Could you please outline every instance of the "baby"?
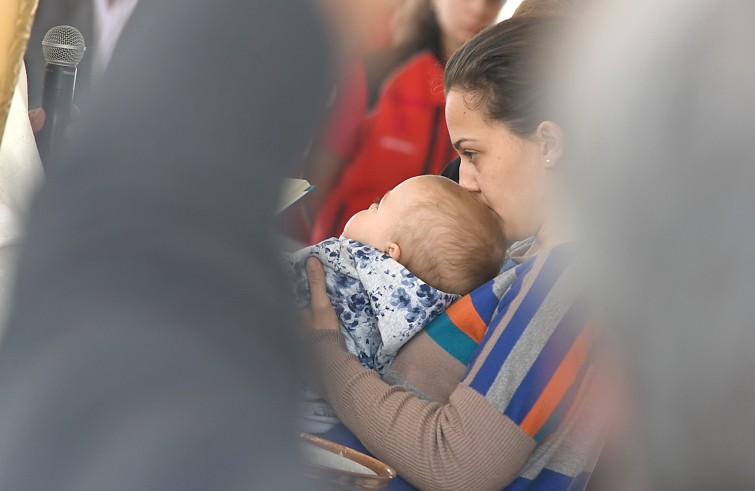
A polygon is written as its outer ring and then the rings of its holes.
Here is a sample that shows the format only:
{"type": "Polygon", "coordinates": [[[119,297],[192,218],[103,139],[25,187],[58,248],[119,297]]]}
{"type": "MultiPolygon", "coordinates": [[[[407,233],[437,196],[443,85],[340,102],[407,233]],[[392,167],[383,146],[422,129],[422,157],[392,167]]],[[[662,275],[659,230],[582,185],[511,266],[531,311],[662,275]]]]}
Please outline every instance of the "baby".
{"type": "Polygon", "coordinates": [[[506,245],[496,215],[476,196],[445,177],[425,175],[406,180],[366,209],[353,215],[346,225],[341,238],[332,238],[288,256],[289,269],[300,307],[309,303],[309,294],[304,263],[309,256],[318,257],[325,267],[327,291],[339,318],[348,349],[359,357],[363,365],[383,373],[403,345],[454,301],[497,275],[501,269],[506,245]]]}

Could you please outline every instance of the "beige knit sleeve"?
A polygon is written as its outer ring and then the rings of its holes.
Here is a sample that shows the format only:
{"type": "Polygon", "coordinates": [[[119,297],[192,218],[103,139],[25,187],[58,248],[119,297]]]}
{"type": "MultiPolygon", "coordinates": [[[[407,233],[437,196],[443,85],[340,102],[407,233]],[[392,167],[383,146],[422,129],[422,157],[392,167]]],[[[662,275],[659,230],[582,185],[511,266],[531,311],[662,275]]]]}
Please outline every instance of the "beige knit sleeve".
{"type": "Polygon", "coordinates": [[[444,405],[423,400],[403,388],[386,384],[376,372],[363,367],[355,356],[346,351],[341,334],[337,331],[318,331],[311,336],[320,370],[320,390],[345,424],[375,456],[395,468],[402,477],[421,489],[444,490],[500,490],[515,479],[536,445],[534,440],[474,390],[460,383],[450,397],[449,403],[444,405]]]}

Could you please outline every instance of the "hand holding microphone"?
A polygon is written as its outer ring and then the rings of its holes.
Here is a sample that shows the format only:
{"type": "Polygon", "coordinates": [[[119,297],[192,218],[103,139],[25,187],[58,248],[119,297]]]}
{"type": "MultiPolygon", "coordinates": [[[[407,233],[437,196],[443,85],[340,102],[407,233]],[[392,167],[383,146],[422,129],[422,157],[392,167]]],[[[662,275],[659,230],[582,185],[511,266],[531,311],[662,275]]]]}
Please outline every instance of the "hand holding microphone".
{"type": "MultiPolygon", "coordinates": [[[[37,107],[28,111],[31,127],[34,134],[39,133],[44,126],[46,118],[45,110],[41,107],[37,107]]],[[[66,129],[65,136],[67,139],[70,135],[69,131],[77,126],[77,122],[81,116],[80,110],[76,104],[72,104],[71,108],[70,123],[66,129]]]]}
{"type": "Polygon", "coordinates": [[[37,145],[43,164],[46,165],[50,156],[61,148],[65,135],[66,128],[71,121],[77,70],[77,66],[83,57],[86,49],[83,37],[78,30],[70,26],[56,26],[47,32],[42,43],[42,49],[46,62],[42,101],[43,116],[38,113],[30,114],[31,121],[39,126],[40,120],[43,126],[36,135],[37,145]]]}

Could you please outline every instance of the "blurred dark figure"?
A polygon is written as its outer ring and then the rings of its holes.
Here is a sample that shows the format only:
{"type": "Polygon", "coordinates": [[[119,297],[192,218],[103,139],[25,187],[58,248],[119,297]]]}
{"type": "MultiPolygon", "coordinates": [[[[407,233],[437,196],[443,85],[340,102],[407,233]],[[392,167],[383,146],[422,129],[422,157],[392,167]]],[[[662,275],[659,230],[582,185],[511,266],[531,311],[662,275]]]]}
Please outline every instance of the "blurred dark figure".
{"type": "Polygon", "coordinates": [[[578,28],[576,56],[567,60],[571,75],[561,72],[553,80],[569,79],[574,96],[566,111],[572,118],[577,157],[570,160],[588,165],[575,170],[572,183],[580,188],[585,229],[592,243],[600,289],[610,309],[610,321],[623,335],[636,382],[636,427],[650,490],[702,489],[755,490],[755,389],[755,327],[755,158],[752,151],[753,116],[755,112],[755,61],[753,57],[755,4],[748,0],[686,2],[681,0],[634,0],[610,4],[578,28]]]}
{"type": "Polygon", "coordinates": [[[0,490],[76,490],[301,489],[292,418],[297,362],[292,346],[294,320],[278,270],[271,231],[280,178],[300,159],[325,103],[328,89],[326,40],[310,2],[291,0],[215,1],[165,0],[139,3],[122,38],[70,157],[52,170],[32,209],[18,274],[15,304],[0,351],[0,490]]]}

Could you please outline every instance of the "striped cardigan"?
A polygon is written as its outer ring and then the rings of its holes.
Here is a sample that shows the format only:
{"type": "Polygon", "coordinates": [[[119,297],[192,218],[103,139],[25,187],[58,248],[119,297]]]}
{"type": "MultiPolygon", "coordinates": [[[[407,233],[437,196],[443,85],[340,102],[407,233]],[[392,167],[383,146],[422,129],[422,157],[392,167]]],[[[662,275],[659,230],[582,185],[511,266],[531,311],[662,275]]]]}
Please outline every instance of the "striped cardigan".
{"type": "Polygon", "coordinates": [[[343,421],[370,451],[396,468],[401,476],[423,489],[579,490],[585,487],[601,445],[600,423],[590,391],[597,342],[583,293],[571,262],[571,246],[563,245],[516,263],[510,262],[501,275],[459,300],[402,349],[384,379],[361,368],[355,358],[347,353],[337,332],[319,332],[315,338],[323,379],[323,392],[343,421]]]}

